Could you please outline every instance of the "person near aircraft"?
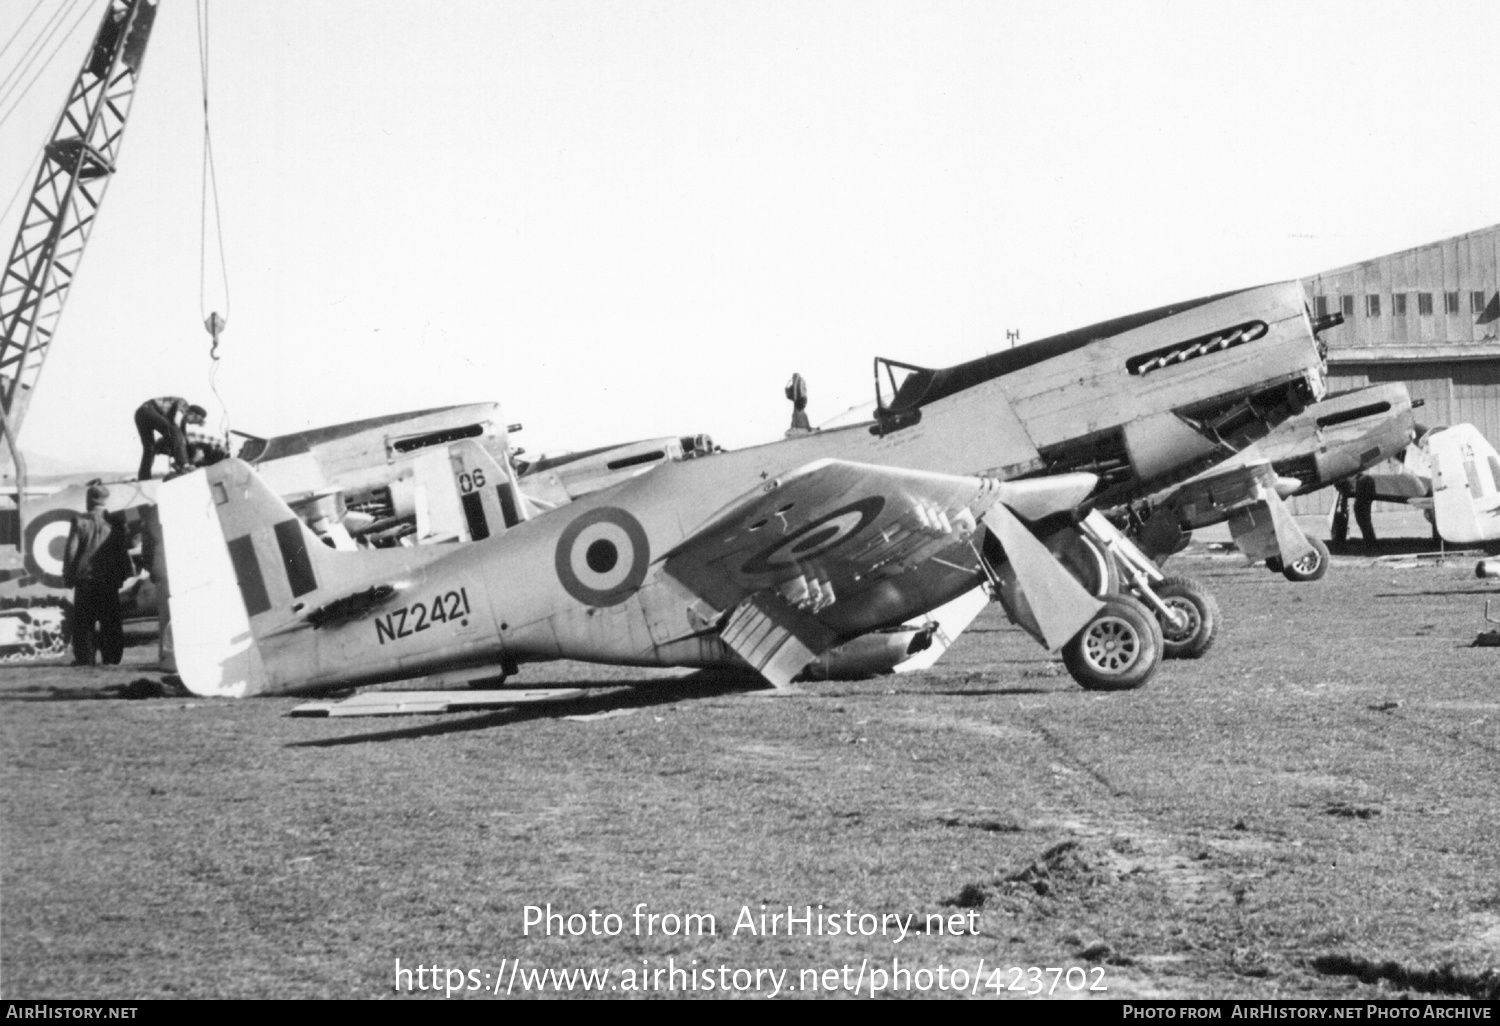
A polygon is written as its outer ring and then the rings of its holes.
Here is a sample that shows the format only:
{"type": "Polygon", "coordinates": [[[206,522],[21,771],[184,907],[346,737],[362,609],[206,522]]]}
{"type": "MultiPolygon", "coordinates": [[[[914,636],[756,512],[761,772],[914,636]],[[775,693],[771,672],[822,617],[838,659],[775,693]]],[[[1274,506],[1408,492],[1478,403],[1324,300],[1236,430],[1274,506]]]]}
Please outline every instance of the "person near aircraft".
{"type": "Polygon", "coordinates": [[[1354,517],[1364,540],[1371,543],[1377,541],[1371,514],[1375,493],[1375,485],[1373,480],[1367,476],[1361,476],[1356,480],[1354,492],[1354,517]]]}
{"type": "Polygon", "coordinates": [[[96,642],[100,661],[106,665],[119,664],[123,655],[123,621],[118,599],[119,587],[132,575],[133,569],[128,551],[128,530],[120,516],[106,511],[109,489],[97,483],[90,486],[86,494],[87,512],[75,519],[64,549],[63,584],[74,589],[72,635],[75,666],[94,665],[96,642]]]}
{"type": "Polygon", "coordinates": [[[202,424],[206,419],[206,410],[179,397],[160,397],[141,404],[133,415],[142,446],[142,456],[137,480],[150,479],[156,454],[158,437],[166,443],[175,467],[186,467],[190,465],[186,427],[191,424],[202,424]]]}
{"type": "Polygon", "coordinates": [[[786,433],[787,437],[810,433],[812,429],[806,410],[808,399],[806,384],[800,373],[794,373],[785,388],[785,397],[792,402],[794,407],[790,427],[786,433]]]}

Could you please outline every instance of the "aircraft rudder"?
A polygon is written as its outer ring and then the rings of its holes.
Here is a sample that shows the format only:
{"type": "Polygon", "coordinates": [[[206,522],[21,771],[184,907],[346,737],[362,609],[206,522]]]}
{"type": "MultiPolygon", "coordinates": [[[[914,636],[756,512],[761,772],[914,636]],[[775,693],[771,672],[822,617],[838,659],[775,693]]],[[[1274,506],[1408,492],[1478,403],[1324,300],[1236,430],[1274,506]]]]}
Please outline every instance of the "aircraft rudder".
{"type": "Polygon", "coordinates": [[[465,439],[449,445],[449,456],[452,464],[453,476],[469,538],[475,541],[497,536],[527,518],[526,507],[505,454],[497,457],[473,439],[465,439]]]}
{"type": "MultiPolygon", "coordinates": [[[[273,515],[277,511],[251,488],[246,494],[242,475],[235,474],[236,467],[222,464],[163,483],[157,495],[167,572],[170,618],[177,671],[185,686],[199,696],[243,697],[264,691],[267,680],[249,615],[255,584],[240,581],[230,543],[231,530],[243,527],[250,520],[250,510],[235,509],[227,518],[222,511],[232,495],[273,515]]],[[[290,514],[290,510],[267,490],[266,494],[290,514]]]]}
{"type": "Polygon", "coordinates": [[[1495,515],[1500,506],[1500,455],[1476,428],[1468,424],[1461,424],[1430,434],[1427,446],[1432,467],[1433,511],[1437,532],[1446,541],[1457,545],[1500,539],[1500,518],[1495,515]]]}

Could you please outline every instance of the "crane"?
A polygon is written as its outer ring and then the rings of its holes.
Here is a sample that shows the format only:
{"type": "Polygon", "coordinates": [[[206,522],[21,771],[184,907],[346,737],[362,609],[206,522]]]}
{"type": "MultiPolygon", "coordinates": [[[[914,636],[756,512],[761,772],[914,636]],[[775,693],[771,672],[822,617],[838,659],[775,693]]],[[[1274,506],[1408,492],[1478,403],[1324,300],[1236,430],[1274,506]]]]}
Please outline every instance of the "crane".
{"type": "Polygon", "coordinates": [[[0,451],[0,468],[8,461],[15,467],[15,507],[0,509],[0,546],[16,545],[13,553],[0,547],[0,634],[0,661],[26,661],[58,655],[67,650],[67,604],[47,590],[61,588],[61,581],[41,560],[58,561],[73,512],[50,509],[33,518],[26,514],[26,465],[17,440],[107,186],[116,169],[123,136],[159,0],[111,0],[44,150],[36,179],[23,211],[17,235],[0,278],[0,451]]]}
{"type": "Polygon", "coordinates": [[[106,189],[116,168],[123,135],[157,8],[157,0],[112,0],[43,152],[40,166],[0,283],[0,431],[5,439],[0,465],[8,454],[16,469],[17,515],[13,541],[20,543],[19,514],[25,487],[25,464],[19,447],[18,436],[106,189]]]}

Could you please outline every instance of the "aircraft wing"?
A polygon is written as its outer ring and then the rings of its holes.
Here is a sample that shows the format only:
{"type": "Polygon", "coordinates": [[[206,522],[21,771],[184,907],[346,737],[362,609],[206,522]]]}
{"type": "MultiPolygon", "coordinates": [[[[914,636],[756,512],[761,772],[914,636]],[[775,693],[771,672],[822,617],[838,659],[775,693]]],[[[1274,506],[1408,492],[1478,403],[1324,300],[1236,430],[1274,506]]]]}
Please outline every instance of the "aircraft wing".
{"type": "MultiPolygon", "coordinates": [[[[722,640],[774,684],[784,686],[809,660],[833,647],[847,635],[880,626],[872,594],[946,550],[956,572],[977,570],[977,557],[966,545],[982,521],[995,525],[1014,564],[1033,567],[1035,550],[1046,551],[1004,506],[1013,505],[1027,520],[1078,506],[1094,486],[1094,475],[1074,474],[1017,483],[823,459],[773,479],[733,503],[664,557],[664,570],[714,608],[729,614],[721,629],[722,640]],[[843,614],[855,603],[867,608],[858,619],[843,614]]],[[[1054,559],[1050,562],[1062,579],[1047,578],[1046,585],[1063,596],[1058,632],[1074,633],[1098,607],[1054,559]]]]}

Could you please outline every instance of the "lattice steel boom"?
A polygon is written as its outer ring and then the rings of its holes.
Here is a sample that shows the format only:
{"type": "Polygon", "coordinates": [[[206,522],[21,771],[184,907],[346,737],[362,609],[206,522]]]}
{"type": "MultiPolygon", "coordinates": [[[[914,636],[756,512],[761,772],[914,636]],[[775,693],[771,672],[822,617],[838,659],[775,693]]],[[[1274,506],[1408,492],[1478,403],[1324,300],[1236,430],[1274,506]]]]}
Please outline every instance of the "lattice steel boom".
{"type": "Polygon", "coordinates": [[[157,0],[112,0],[83,66],[71,88],[66,105],[43,152],[41,165],[0,283],[0,418],[10,455],[19,456],[16,438],[34,391],[106,188],[115,170],[125,126],[157,7],[157,0]]]}

